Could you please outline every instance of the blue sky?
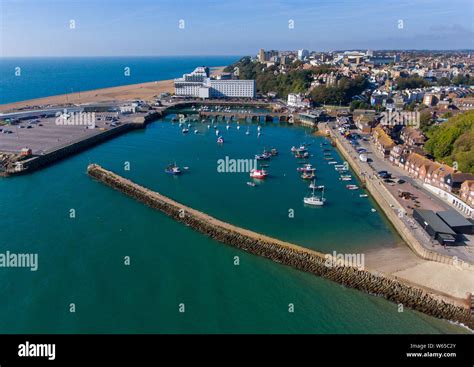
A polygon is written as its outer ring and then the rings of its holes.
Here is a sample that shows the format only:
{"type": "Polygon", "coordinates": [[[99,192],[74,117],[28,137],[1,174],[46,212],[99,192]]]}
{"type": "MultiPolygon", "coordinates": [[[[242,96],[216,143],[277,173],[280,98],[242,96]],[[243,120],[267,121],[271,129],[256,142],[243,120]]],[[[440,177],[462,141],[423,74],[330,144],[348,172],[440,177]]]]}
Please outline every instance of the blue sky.
{"type": "Polygon", "coordinates": [[[155,55],[239,55],[256,54],[258,48],[288,50],[303,48],[324,51],[361,48],[380,49],[447,49],[474,48],[474,0],[359,0],[194,0],[17,0],[0,0],[0,56],[76,56],[155,55]],[[75,21],[75,30],[69,27],[71,19],[75,21]],[[289,20],[294,20],[294,29],[289,29],[289,20]],[[181,18],[184,22],[184,29],[178,28],[181,18]],[[399,30],[399,20],[403,20],[403,28],[399,30]]]}

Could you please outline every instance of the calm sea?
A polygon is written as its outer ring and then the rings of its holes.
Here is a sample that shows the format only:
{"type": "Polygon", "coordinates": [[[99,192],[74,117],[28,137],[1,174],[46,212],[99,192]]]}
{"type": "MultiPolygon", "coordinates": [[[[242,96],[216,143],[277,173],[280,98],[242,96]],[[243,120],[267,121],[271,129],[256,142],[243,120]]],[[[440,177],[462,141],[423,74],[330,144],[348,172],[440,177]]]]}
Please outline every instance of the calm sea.
{"type": "Polygon", "coordinates": [[[0,104],[8,103],[41,97],[115,86],[145,82],[170,79],[182,76],[183,73],[190,72],[196,67],[205,65],[210,67],[228,65],[238,60],[238,56],[207,56],[197,57],[112,57],[56,58],[0,58],[0,104]],[[124,72],[129,70],[129,76],[124,72]]]}
{"type": "MultiPolygon", "coordinates": [[[[39,253],[39,269],[35,272],[25,269],[0,268],[0,291],[4,298],[0,305],[0,332],[7,333],[375,333],[457,333],[464,329],[410,310],[399,313],[395,304],[220,244],[89,178],[86,174],[87,164],[95,162],[199,210],[244,227],[325,252],[363,253],[369,249],[394,246],[400,239],[381,215],[370,211],[376,204],[345,188],[334,169],[324,161],[323,138],[313,137],[307,129],[270,123],[262,124],[262,135],[258,139],[256,124],[246,124],[239,130],[234,122],[228,131],[221,122],[219,129],[227,142],[222,146],[217,146],[215,132],[204,124],[195,123],[189,135],[183,135],[180,128],[168,120],[155,121],[144,130],[126,134],[30,175],[0,180],[0,251],[39,253]],[[327,205],[319,208],[304,207],[302,200],[308,193],[307,184],[300,179],[296,171],[297,163],[290,153],[289,148],[304,141],[311,143],[312,161],[318,167],[317,183],[326,186],[327,205]],[[271,177],[258,187],[247,186],[248,173],[218,173],[217,161],[226,157],[237,159],[249,158],[271,147],[277,148],[281,154],[268,163],[271,177]],[[163,171],[168,162],[175,162],[190,169],[180,177],[170,177],[163,171]],[[75,313],[69,312],[71,304],[75,304],[75,313]],[[75,210],[75,218],[70,217],[70,209],[75,210]],[[179,312],[179,304],[184,305],[184,313],[179,312]],[[123,264],[126,257],[130,259],[130,265],[123,264]],[[289,304],[294,305],[294,312],[289,312],[289,304]],[[200,134],[191,133],[196,127],[200,134]]],[[[42,96],[34,87],[48,83],[49,94],[60,94],[61,76],[50,79],[43,74],[43,82],[29,85],[23,90],[14,90],[10,101],[42,96]]],[[[96,71],[88,68],[89,88],[115,85],[101,73],[122,65],[115,60],[103,58],[96,71]]],[[[174,77],[202,64],[224,65],[229,58],[200,58],[181,61],[182,68],[161,78],[174,77]]],[[[80,69],[80,61],[68,59],[55,64],[73,81],[68,62],[80,69]]],[[[333,158],[342,161],[337,152],[332,151],[333,158]]]]}

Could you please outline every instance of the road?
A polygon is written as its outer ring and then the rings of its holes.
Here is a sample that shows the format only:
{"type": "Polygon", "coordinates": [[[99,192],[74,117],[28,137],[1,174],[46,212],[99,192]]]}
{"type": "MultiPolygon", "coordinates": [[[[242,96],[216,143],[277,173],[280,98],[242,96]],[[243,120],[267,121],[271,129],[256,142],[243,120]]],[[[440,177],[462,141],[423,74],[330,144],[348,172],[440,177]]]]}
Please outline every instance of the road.
{"type": "MultiPolygon", "coordinates": [[[[417,207],[439,211],[453,209],[448,204],[428,191],[421,188],[421,184],[413,178],[408,176],[402,168],[393,165],[381,156],[371,141],[359,140],[360,146],[367,150],[367,154],[370,159],[369,163],[361,162],[358,158],[359,155],[351,144],[341,136],[336,127],[335,122],[330,122],[327,125],[337,137],[349,154],[357,160],[366,179],[374,180],[378,181],[380,185],[384,185],[391,194],[392,198],[386,198],[389,202],[391,207],[399,214],[399,216],[412,231],[420,243],[427,249],[448,256],[469,262],[474,264],[474,236],[466,236],[465,245],[453,246],[445,246],[441,245],[430,237],[422,227],[413,219],[412,214],[414,208],[417,207]],[[377,176],[377,172],[383,170],[390,172],[397,179],[401,178],[406,182],[402,184],[389,184],[385,182],[377,176]],[[414,196],[414,200],[408,200],[400,198],[398,194],[400,190],[409,192],[414,196]]],[[[364,137],[360,131],[355,129],[351,131],[364,137]]]]}

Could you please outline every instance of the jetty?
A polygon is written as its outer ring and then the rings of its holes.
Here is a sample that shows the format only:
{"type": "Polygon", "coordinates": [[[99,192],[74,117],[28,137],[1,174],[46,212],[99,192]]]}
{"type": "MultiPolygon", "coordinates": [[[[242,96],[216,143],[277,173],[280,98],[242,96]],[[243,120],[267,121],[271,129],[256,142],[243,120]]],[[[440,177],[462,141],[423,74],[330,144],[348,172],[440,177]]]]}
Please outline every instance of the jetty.
{"type": "Polygon", "coordinates": [[[459,322],[474,329],[474,317],[471,311],[471,305],[456,298],[431,292],[424,288],[391,276],[367,269],[361,269],[335,259],[331,255],[322,253],[268,236],[224,222],[195,209],[189,207],[107,170],[96,164],[91,164],[86,168],[89,176],[104,184],[125,194],[159,211],[197,231],[227,245],[315,275],[320,276],[338,283],[344,286],[360,290],[370,294],[380,296],[408,308],[422,312],[431,316],[459,322]]]}

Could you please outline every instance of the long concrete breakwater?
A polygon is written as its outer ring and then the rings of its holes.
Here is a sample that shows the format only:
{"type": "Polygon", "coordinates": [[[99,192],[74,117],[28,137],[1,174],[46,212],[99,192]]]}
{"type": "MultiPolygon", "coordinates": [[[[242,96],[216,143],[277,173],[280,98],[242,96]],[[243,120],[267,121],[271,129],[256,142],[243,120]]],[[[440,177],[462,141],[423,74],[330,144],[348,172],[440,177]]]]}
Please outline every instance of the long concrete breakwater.
{"type": "Polygon", "coordinates": [[[435,317],[459,322],[474,329],[474,319],[469,307],[458,300],[432,293],[418,287],[403,282],[390,276],[332,261],[328,263],[328,255],[287,242],[232,225],[175,201],[167,197],[122,177],[95,164],[90,164],[87,169],[89,175],[99,181],[157,210],[207,236],[228,245],[291,267],[329,279],[345,286],[383,297],[393,302],[435,317]]]}

